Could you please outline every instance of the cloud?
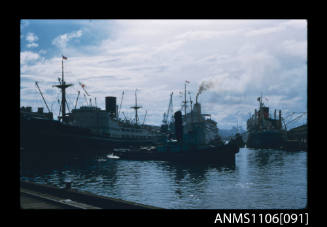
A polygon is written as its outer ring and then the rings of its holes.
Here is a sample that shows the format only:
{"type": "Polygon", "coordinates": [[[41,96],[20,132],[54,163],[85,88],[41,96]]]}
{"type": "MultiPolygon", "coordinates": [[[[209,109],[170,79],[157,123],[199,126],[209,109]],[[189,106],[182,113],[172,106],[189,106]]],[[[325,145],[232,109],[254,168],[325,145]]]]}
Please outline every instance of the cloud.
{"type": "Polygon", "coordinates": [[[34,41],[38,41],[39,37],[38,39],[38,35],[37,37],[34,33],[29,32],[29,34],[28,32],[25,38],[26,40],[27,41],[31,43],[36,42],[34,41]]]}
{"type": "MultiPolygon", "coordinates": [[[[256,99],[261,93],[269,99],[268,105],[273,108],[306,109],[306,90],[307,78],[305,61],[307,44],[305,20],[110,20],[106,21],[88,23],[69,33],[62,34],[51,40],[53,45],[66,52],[68,59],[65,63],[65,80],[76,84],[66,92],[77,93],[79,80],[86,83],[89,93],[97,97],[97,103],[104,108],[104,97],[110,95],[116,96],[120,99],[122,91],[125,91],[123,107],[126,112],[133,111],[129,108],[134,102],[134,92],[136,88],[140,89],[138,95],[140,102],[148,112],[147,119],[148,123],[160,124],[163,112],[167,109],[170,91],[174,91],[174,111],[180,108],[182,99],[177,96],[178,92],[183,90],[185,80],[192,81],[188,86],[194,100],[201,83],[207,81],[215,82],[212,87],[198,96],[203,108],[203,112],[211,114],[222,128],[237,124],[232,119],[238,118],[244,127],[249,112],[253,112],[257,105],[256,99]],[[69,45],[70,42],[94,31],[92,25],[96,26],[96,31],[108,36],[95,45],[69,45]]],[[[37,54],[32,52],[23,52],[21,58],[22,63],[30,62],[21,67],[22,77],[29,75],[38,80],[43,80],[44,86],[53,85],[60,75],[61,65],[60,56],[40,61],[41,57],[37,54]]],[[[47,97],[54,102],[56,97],[47,97]]]]}
{"type": "Polygon", "coordinates": [[[284,50],[287,54],[304,58],[306,58],[307,54],[307,42],[305,41],[287,40],[286,40],[282,42],[282,46],[284,50]]]}
{"type": "Polygon", "coordinates": [[[307,20],[303,20],[299,19],[297,20],[291,20],[285,21],[282,25],[287,27],[291,29],[293,28],[298,29],[302,29],[300,30],[307,29],[307,20]]]}
{"type": "Polygon", "coordinates": [[[48,52],[45,50],[41,49],[39,52],[39,54],[46,54],[48,52]]]}
{"type": "Polygon", "coordinates": [[[248,36],[252,36],[267,35],[274,33],[283,31],[285,28],[286,27],[278,26],[274,26],[272,27],[271,27],[259,29],[249,31],[246,35],[248,36]]]}
{"type": "Polygon", "coordinates": [[[296,29],[294,30],[301,29],[306,29],[307,24],[306,21],[307,20],[290,20],[286,21],[282,21],[281,23],[276,23],[266,27],[254,29],[250,29],[246,34],[246,36],[250,37],[253,36],[258,36],[275,35],[273,34],[284,32],[288,30],[289,29],[296,29]]]}
{"type": "Polygon", "coordinates": [[[72,40],[73,39],[81,37],[83,32],[81,31],[83,30],[78,30],[70,33],[66,33],[58,36],[52,41],[52,44],[56,46],[60,49],[62,50],[66,48],[68,42],[72,40]]]}
{"type": "MultiPolygon", "coordinates": [[[[27,43],[26,47],[29,48],[34,48],[39,46],[38,43],[35,42],[39,40],[38,36],[31,32],[30,32],[26,34],[25,38],[28,43],[27,43]]],[[[21,39],[22,38],[25,36],[21,35],[21,39]]]]}
{"type": "Polygon", "coordinates": [[[37,47],[40,46],[36,43],[30,43],[26,45],[28,46],[26,47],[31,48],[37,47]]]}
{"type": "Polygon", "coordinates": [[[37,60],[40,58],[39,54],[38,54],[34,52],[28,51],[23,51],[25,52],[21,52],[20,55],[20,61],[22,65],[23,65],[30,62],[37,60]]]}

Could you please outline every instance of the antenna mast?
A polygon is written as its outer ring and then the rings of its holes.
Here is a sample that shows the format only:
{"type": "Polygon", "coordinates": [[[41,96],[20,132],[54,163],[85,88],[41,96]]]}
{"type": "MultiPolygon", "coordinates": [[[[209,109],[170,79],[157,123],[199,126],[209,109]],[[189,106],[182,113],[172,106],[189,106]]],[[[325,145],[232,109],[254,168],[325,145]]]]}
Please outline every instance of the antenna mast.
{"type": "Polygon", "coordinates": [[[190,101],[191,113],[192,111],[192,104],[193,102],[191,98],[191,94],[192,93],[188,92],[189,93],[190,101]]]}
{"type": "Polygon", "coordinates": [[[62,114],[61,119],[62,117],[62,122],[67,122],[66,113],[66,88],[71,86],[74,84],[66,84],[66,82],[64,80],[64,69],[63,60],[67,60],[67,57],[63,56],[62,57],[62,78],[59,85],[55,85],[52,87],[56,87],[60,89],[61,89],[62,94],[61,107],[62,114]]]}
{"type": "Polygon", "coordinates": [[[185,99],[184,104],[185,114],[185,118],[186,116],[186,101],[187,103],[186,98],[186,82],[185,84],[185,99]]]}
{"type": "Polygon", "coordinates": [[[137,126],[138,120],[138,111],[136,111],[140,108],[142,108],[142,107],[137,105],[137,93],[136,95],[137,88],[135,91],[135,106],[130,107],[134,109],[135,109],[135,121],[137,126]]]}
{"type": "Polygon", "coordinates": [[[190,82],[186,80],[185,83],[185,89],[184,96],[185,100],[183,101],[184,105],[185,116],[186,118],[186,114],[187,102],[186,97],[187,99],[186,94],[186,84],[189,83],[190,83],[190,82]]]}

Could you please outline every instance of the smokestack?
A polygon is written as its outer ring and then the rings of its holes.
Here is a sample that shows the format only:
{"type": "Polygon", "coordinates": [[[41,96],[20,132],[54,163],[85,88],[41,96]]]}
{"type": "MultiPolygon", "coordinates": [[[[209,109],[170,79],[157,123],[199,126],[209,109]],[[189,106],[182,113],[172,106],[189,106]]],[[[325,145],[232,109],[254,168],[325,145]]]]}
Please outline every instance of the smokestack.
{"type": "Polygon", "coordinates": [[[193,105],[195,106],[194,107],[193,110],[194,108],[194,113],[197,113],[199,116],[201,113],[201,104],[197,103],[193,105]]]}
{"type": "Polygon", "coordinates": [[[183,137],[183,132],[182,119],[182,115],[181,111],[177,111],[177,113],[176,111],[174,115],[175,121],[175,132],[176,138],[179,142],[182,141],[183,137]]]}
{"type": "Polygon", "coordinates": [[[116,97],[107,96],[109,97],[105,97],[105,106],[106,112],[110,113],[112,116],[116,116],[116,97]]]}

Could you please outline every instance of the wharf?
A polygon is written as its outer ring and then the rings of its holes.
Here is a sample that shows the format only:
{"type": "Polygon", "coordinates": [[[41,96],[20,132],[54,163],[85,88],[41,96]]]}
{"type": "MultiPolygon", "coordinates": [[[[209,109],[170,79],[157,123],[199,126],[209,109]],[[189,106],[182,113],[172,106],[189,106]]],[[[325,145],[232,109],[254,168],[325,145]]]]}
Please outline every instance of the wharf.
{"type": "Polygon", "coordinates": [[[60,188],[49,185],[45,185],[24,181],[20,181],[20,205],[22,209],[163,209],[157,207],[145,205],[133,202],[107,197],[96,195],[88,192],[84,192],[73,189],[69,189],[60,188]]]}

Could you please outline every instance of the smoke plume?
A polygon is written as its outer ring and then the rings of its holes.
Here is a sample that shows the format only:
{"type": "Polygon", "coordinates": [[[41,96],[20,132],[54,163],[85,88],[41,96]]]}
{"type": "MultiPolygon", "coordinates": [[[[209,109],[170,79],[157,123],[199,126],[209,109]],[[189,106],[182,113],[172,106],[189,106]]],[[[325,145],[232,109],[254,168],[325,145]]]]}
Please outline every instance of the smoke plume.
{"type": "Polygon", "coordinates": [[[198,97],[201,93],[213,87],[214,86],[214,82],[212,81],[202,81],[200,85],[199,89],[196,96],[196,102],[197,104],[198,97]]]}

